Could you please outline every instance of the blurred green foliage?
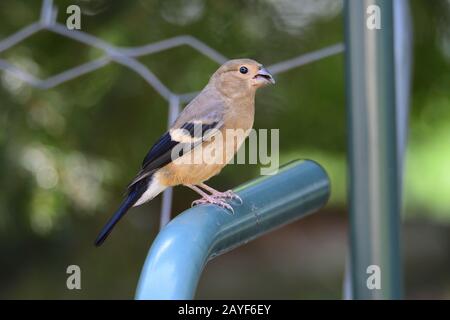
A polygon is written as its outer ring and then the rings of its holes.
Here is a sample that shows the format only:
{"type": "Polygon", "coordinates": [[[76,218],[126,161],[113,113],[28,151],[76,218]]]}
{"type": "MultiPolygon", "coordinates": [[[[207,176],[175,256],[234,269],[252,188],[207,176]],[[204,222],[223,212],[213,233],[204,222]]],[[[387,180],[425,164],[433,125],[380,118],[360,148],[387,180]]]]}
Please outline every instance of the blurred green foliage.
{"type": "MultiPolygon", "coordinates": [[[[36,90],[5,73],[0,74],[0,222],[1,283],[0,297],[30,298],[81,297],[131,297],[147,249],[157,231],[160,199],[137,209],[125,219],[105,247],[96,251],[91,245],[98,230],[120,202],[125,186],[134,175],[150,145],[165,131],[167,119],[167,103],[138,75],[120,65],[112,64],[47,91],[36,90]],[[65,289],[65,267],[72,263],[80,265],[85,272],[83,281],[91,287],[77,296],[65,289]]],[[[343,41],[342,2],[333,0],[195,1],[170,0],[132,1],[81,0],[77,1],[54,1],[59,8],[58,21],[65,22],[65,6],[75,3],[82,7],[82,30],[119,46],[137,46],[183,34],[193,35],[228,57],[250,57],[268,65],[343,41]]],[[[414,29],[414,59],[410,135],[405,175],[405,200],[407,217],[416,215],[450,222],[450,56],[450,2],[443,0],[411,0],[414,29]]],[[[277,85],[258,92],[256,128],[280,128],[281,164],[296,158],[311,158],[323,164],[332,177],[333,193],[329,209],[345,211],[346,201],[346,140],[343,56],[339,55],[282,74],[277,77],[277,85]]],[[[102,53],[97,50],[47,32],[42,32],[0,54],[0,58],[7,60],[39,77],[44,78],[97,57],[102,53]]],[[[190,48],[181,47],[139,59],[173,90],[182,93],[201,89],[218,66],[190,48]]],[[[5,0],[0,2],[0,39],[37,20],[40,12],[40,1],[5,0]]],[[[234,165],[227,168],[211,183],[219,188],[229,188],[257,176],[259,171],[256,165],[234,165]]],[[[179,187],[175,192],[174,213],[182,212],[196,196],[179,187]]]]}

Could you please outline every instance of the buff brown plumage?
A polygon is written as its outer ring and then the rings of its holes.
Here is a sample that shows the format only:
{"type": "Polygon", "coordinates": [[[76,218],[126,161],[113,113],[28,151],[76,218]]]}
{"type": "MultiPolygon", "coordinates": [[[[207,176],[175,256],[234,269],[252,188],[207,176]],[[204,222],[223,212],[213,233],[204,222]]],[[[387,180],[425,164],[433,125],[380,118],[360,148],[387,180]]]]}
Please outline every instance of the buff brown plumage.
{"type": "Polygon", "coordinates": [[[200,204],[209,203],[218,205],[232,211],[234,210],[225,200],[229,198],[241,199],[231,191],[220,192],[203,183],[218,174],[227,163],[232,159],[239,148],[244,141],[253,125],[255,110],[255,94],[257,89],[270,83],[274,83],[273,76],[259,63],[250,59],[235,59],[225,63],[213,74],[205,87],[184,109],[170,128],[155,144],[150,150],[144,160],[140,171],[128,187],[128,195],[119,208],[100,233],[95,243],[99,245],[104,241],[115,225],[120,219],[131,207],[140,205],[152,199],[168,187],[182,185],[189,187],[201,195],[201,198],[192,204],[200,204]],[[234,137],[228,139],[227,134],[231,130],[237,133],[234,137]]]}

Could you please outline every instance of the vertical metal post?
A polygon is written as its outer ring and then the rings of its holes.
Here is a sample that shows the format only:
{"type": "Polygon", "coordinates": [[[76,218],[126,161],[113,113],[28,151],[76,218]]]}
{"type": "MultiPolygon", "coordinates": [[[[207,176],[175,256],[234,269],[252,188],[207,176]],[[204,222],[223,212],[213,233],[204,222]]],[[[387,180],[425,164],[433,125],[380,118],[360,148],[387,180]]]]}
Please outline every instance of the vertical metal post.
{"type": "Polygon", "coordinates": [[[402,283],[400,249],[400,222],[399,179],[397,161],[396,102],[395,91],[395,78],[393,26],[393,0],[346,0],[345,5],[347,101],[349,180],[350,235],[351,247],[352,297],[356,299],[398,299],[402,297],[402,283]],[[367,268],[374,265],[380,269],[381,289],[368,287],[368,278],[372,275],[367,268]],[[372,14],[377,14],[372,8],[379,9],[380,29],[368,29],[367,20],[372,14]]]}
{"type": "MultiPolygon", "coordinates": [[[[171,215],[172,204],[173,196],[173,188],[169,188],[164,191],[162,199],[161,213],[160,218],[160,230],[170,221],[171,215]]],[[[169,100],[168,125],[169,127],[176,119],[180,111],[180,98],[176,95],[170,95],[169,100]]]]}
{"type": "Polygon", "coordinates": [[[402,190],[402,181],[404,170],[404,165],[408,133],[408,124],[410,104],[411,78],[411,73],[413,58],[412,42],[413,38],[412,21],[409,0],[393,0],[394,8],[394,36],[395,66],[396,91],[397,123],[398,156],[400,183],[400,190],[402,190]]]}

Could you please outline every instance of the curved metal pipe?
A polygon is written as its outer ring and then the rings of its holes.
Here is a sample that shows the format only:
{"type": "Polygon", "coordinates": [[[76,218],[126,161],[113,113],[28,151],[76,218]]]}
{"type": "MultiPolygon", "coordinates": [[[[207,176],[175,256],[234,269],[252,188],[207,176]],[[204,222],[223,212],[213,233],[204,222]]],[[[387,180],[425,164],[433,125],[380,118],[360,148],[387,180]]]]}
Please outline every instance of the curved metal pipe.
{"type": "Polygon", "coordinates": [[[304,161],[295,161],[281,168],[277,174],[256,179],[240,187],[235,190],[243,200],[243,205],[233,205],[235,211],[233,215],[226,210],[213,205],[202,205],[187,210],[175,218],[159,233],[151,247],[142,271],[135,299],[192,299],[204,267],[209,260],[274,229],[291,222],[319,209],[325,205],[329,197],[330,191],[330,182],[326,172],[322,167],[313,161],[304,161]]]}

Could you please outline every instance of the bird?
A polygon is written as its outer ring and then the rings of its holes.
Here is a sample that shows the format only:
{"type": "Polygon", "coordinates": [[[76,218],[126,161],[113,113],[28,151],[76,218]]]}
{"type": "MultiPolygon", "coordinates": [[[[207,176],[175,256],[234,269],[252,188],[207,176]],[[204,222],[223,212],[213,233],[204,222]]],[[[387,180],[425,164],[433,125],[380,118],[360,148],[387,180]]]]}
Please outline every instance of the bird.
{"type": "Polygon", "coordinates": [[[234,213],[233,208],[226,200],[234,199],[242,203],[242,199],[231,190],[220,192],[205,184],[205,181],[218,174],[222,169],[233,157],[248,135],[253,126],[255,110],[255,96],[256,90],[269,84],[275,84],[274,78],[271,74],[263,65],[252,59],[234,59],[226,62],[217,69],[210,78],[207,84],[203,89],[182,111],[166,133],[162,135],[150,149],[144,159],[140,170],[128,186],[126,196],[117,210],[102,229],[95,241],[95,246],[100,246],[105,240],[118,222],[130,208],[141,205],[151,200],[167,188],[180,185],[186,186],[199,194],[201,198],[193,202],[192,205],[211,204],[217,205],[234,213]],[[229,131],[240,133],[233,136],[226,136],[229,131]]]}

